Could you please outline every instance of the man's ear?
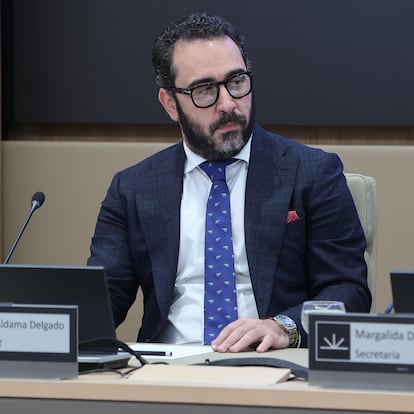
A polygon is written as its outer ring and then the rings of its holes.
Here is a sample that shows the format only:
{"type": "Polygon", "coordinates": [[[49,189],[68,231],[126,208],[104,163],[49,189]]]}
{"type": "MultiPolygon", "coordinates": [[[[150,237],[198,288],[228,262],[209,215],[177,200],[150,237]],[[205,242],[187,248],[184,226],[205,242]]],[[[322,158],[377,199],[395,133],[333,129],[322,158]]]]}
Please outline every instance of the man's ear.
{"type": "Polygon", "coordinates": [[[158,93],[158,97],[159,101],[164,108],[165,110],[173,121],[178,122],[179,117],[178,116],[176,104],[175,100],[171,93],[166,90],[167,89],[161,88],[160,88],[158,93]]]}

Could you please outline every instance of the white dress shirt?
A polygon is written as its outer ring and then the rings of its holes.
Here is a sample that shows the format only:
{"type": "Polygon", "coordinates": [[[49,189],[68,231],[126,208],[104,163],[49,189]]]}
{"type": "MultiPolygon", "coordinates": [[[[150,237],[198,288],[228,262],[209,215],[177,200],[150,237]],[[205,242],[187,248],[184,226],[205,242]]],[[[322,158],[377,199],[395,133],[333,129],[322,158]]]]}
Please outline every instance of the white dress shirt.
{"type": "MultiPolygon", "coordinates": [[[[169,324],[158,339],[162,342],[182,344],[187,343],[203,343],[204,299],[204,259],[205,219],[207,200],[212,183],[209,177],[199,166],[205,160],[190,150],[184,142],[184,148],[186,155],[180,217],[180,240],[177,275],[174,290],[174,297],[168,317],[169,324]]],[[[238,317],[258,317],[257,309],[251,283],[245,246],[244,227],[244,214],[246,179],[250,154],[251,137],[241,152],[234,157],[238,161],[226,167],[226,179],[230,194],[234,259],[235,263],[238,317]]]]}

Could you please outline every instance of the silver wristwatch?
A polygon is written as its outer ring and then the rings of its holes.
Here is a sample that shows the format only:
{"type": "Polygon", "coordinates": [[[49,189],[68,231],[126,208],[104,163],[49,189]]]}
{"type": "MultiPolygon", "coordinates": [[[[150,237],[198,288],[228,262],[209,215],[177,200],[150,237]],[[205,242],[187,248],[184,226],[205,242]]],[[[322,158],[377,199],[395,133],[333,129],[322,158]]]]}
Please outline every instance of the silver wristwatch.
{"type": "Polygon", "coordinates": [[[284,315],[277,315],[272,318],[281,329],[288,333],[289,341],[289,347],[296,348],[300,346],[300,333],[294,320],[288,316],[284,315]]]}

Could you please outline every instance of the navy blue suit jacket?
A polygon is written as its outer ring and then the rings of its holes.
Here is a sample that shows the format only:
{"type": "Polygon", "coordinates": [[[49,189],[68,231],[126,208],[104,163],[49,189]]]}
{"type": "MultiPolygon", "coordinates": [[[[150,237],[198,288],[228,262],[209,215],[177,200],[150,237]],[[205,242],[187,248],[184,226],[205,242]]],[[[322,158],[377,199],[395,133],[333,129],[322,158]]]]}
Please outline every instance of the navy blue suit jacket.
{"type": "MultiPolygon", "coordinates": [[[[336,155],[302,145],[289,139],[269,133],[256,125],[253,134],[245,197],[245,237],[248,262],[259,318],[265,318],[281,313],[289,315],[300,324],[301,302],[311,298],[343,300],[348,311],[368,312],[371,304],[371,295],[367,286],[366,265],[364,259],[365,239],[352,198],[344,177],[342,163],[336,155]],[[287,224],[288,212],[295,210],[299,218],[287,224]]],[[[183,173],[185,158],[183,147],[180,142],[115,175],[101,207],[91,247],[91,256],[88,260],[88,265],[103,265],[106,269],[116,325],[121,324],[134,300],[138,287],[142,288],[144,296],[144,315],[138,341],[154,341],[165,325],[172,300],[177,268],[180,230],[180,205],[183,186],[183,173]]]]}

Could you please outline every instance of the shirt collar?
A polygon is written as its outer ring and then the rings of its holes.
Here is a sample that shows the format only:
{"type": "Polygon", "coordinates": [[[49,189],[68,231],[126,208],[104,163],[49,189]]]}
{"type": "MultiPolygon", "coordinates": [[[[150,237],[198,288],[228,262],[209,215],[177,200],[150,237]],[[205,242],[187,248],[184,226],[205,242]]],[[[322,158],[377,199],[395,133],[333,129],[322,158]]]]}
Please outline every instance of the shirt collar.
{"type": "MultiPolygon", "coordinates": [[[[207,160],[198,155],[191,150],[188,146],[184,140],[183,145],[186,156],[186,160],[184,170],[184,174],[188,173],[194,169],[202,163],[207,160]]],[[[248,166],[250,156],[252,135],[240,152],[232,157],[235,159],[245,161],[248,166]]]]}

